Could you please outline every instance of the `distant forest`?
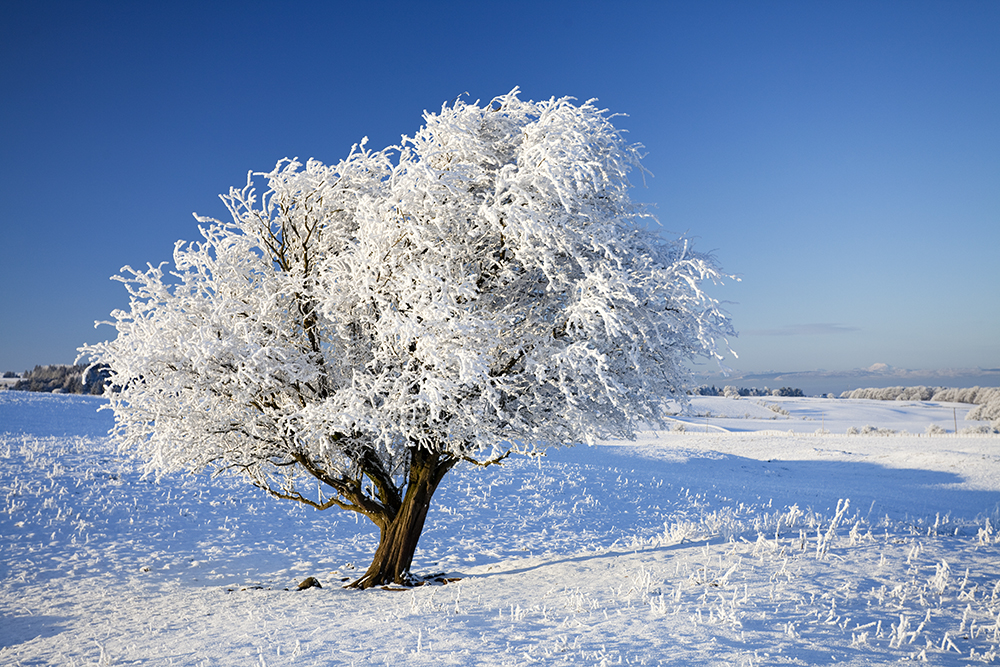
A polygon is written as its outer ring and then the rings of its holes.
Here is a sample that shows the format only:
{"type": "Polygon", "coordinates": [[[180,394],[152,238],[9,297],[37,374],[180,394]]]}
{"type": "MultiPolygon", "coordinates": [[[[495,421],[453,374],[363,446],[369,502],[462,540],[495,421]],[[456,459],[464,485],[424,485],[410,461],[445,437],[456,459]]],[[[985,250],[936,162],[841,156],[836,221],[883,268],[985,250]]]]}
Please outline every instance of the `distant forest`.
{"type": "MultiPolygon", "coordinates": [[[[10,387],[11,390],[23,391],[101,395],[105,384],[110,374],[106,365],[92,366],[87,373],[88,365],[80,365],[37,365],[32,371],[25,371],[17,382],[10,387]]],[[[4,373],[5,378],[15,377],[12,372],[4,373]]]]}
{"type": "Polygon", "coordinates": [[[762,389],[752,387],[748,388],[744,387],[725,386],[722,390],[714,386],[702,385],[688,391],[688,394],[702,396],[724,396],[728,398],[745,397],[761,397],[768,396],[791,397],[804,397],[802,389],[788,387],[784,387],[777,389],[770,389],[766,387],[762,389]]]}
{"type": "Polygon", "coordinates": [[[895,386],[880,388],[861,388],[843,392],[839,398],[879,400],[901,400],[951,402],[974,404],[983,404],[1000,395],[1000,388],[990,387],[953,388],[943,387],[911,386],[912,387],[895,386]]]}

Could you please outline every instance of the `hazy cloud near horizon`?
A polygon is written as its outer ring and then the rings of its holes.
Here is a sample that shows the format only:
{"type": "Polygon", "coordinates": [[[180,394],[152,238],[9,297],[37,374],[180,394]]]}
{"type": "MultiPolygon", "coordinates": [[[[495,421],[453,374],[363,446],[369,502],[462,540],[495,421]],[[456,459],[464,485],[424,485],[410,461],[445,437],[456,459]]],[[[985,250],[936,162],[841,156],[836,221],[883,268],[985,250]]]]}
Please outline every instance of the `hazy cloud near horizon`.
{"type": "Polygon", "coordinates": [[[739,332],[743,335],[760,336],[806,336],[849,333],[861,331],[859,327],[848,326],[830,323],[815,323],[810,324],[786,325],[777,329],[753,329],[739,332]]]}

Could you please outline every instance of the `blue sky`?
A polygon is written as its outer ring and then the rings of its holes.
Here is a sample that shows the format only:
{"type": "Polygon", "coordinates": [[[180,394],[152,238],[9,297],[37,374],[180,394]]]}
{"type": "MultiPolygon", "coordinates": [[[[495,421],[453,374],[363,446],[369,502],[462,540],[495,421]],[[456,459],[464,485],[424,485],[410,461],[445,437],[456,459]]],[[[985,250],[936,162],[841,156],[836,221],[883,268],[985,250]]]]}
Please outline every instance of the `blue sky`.
{"type": "Polygon", "coordinates": [[[526,100],[568,95],[599,100],[647,151],[646,166],[655,176],[634,197],[655,204],[665,234],[688,233],[742,281],[713,289],[740,331],[731,365],[747,372],[851,369],[881,363],[903,368],[1000,367],[1000,3],[994,2],[533,2],[312,3],[87,3],[5,2],[0,9],[0,226],[0,370],[23,370],[38,364],[72,362],[78,345],[114,335],[92,324],[128,302],[123,286],[108,279],[123,266],[168,260],[175,240],[197,238],[192,212],[223,217],[219,194],[288,155],[337,162],[365,135],[378,148],[418,129],[422,113],[462,94],[485,101],[519,85],[526,100]]]}

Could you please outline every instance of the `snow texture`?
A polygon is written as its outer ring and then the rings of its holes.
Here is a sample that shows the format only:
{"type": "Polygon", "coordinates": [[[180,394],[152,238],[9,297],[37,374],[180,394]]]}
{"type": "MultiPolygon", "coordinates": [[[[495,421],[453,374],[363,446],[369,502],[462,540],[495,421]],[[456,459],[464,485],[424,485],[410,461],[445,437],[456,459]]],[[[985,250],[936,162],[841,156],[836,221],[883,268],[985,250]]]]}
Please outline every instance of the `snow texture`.
{"type": "Polygon", "coordinates": [[[639,439],[550,451],[548,457],[512,459],[491,469],[455,468],[435,498],[414,566],[417,571],[460,580],[402,591],[348,591],[338,586],[366,565],[378,537],[370,525],[344,512],[320,512],[272,498],[232,478],[174,474],[144,478],[140,461],[120,457],[106,435],[113,421],[96,397],[0,392],[0,534],[0,665],[818,665],[878,665],[922,660],[941,665],[996,664],[1000,650],[1000,459],[997,435],[923,435],[929,419],[946,426],[953,406],[814,399],[770,399],[789,413],[786,417],[745,399],[694,400],[690,411],[751,415],[743,432],[724,433],[738,418],[689,417],[687,432],[643,433],[639,439]],[[297,591],[298,582],[316,576],[324,587],[297,591]],[[847,427],[873,425],[869,435],[846,435],[847,427]],[[873,435],[889,427],[922,435],[873,435]],[[823,422],[840,433],[815,433],[823,422]]]}

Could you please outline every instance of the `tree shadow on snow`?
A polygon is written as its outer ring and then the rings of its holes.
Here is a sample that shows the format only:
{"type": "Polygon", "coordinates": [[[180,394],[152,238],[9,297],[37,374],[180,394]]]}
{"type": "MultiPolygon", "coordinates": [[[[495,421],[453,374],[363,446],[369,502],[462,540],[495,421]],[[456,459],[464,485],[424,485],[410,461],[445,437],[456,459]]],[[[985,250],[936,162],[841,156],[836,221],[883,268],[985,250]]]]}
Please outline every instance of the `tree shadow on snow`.
{"type": "Polygon", "coordinates": [[[68,618],[56,616],[38,615],[11,615],[5,614],[0,617],[0,648],[10,648],[34,639],[52,637],[59,634],[68,628],[68,618]]]}
{"type": "MultiPolygon", "coordinates": [[[[872,520],[888,514],[892,520],[949,517],[954,520],[975,521],[985,516],[996,516],[1000,507],[1000,491],[963,488],[966,479],[956,473],[939,470],[889,467],[865,461],[824,460],[763,460],[710,451],[676,451],[670,461],[660,455],[671,455],[669,450],[656,447],[655,457],[644,457],[640,447],[598,447],[556,451],[549,455],[553,461],[582,465],[596,472],[609,467],[619,477],[624,474],[663,480],[663,496],[682,488],[691,493],[703,494],[714,507],[727,499],[731,504],[768,505],[775,511],[794,505],[824,513],[834,512],[840,499],[851,499],[852,514],[858,512],[872,520]]],[[[631,493],[618,493],[622,503],[627,503],[631,493]]]]}
{"type": "MultiPolygon", "coordinates": [[[[638,553],[648,554],[653,553],[664,554],[689,549],[703,547],[719,540],[708,539],[691,541],[685,540],[675,544],[635,548],[612,548],[605,550],[560,558],[553,558],[515,569],[489,570],[485,572],[469,573],[456,573],[465,578],[487,578],[505,575],[518,575],[550,568],[559,568],[563,566],[577,564],[584,564],[600,560],[632,556],[638,553]]],[[[554,574],[558,579],[565,579],[565,572],[560,570],[554,574]]]]}

